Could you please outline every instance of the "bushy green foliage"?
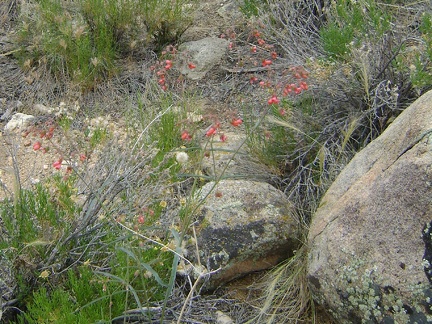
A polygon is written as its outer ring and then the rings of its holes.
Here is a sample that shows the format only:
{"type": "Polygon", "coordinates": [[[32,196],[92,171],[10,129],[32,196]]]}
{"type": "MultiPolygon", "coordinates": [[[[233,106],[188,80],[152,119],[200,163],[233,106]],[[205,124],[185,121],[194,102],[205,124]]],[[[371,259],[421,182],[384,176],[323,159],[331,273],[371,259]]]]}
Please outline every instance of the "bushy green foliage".
{"type": "MultiPolygon", "coordinates": [[[[91,262],[73,270],[69,270],[61,280],[61,284],[55,285],[50,284],[50,278],[45,279],[45,283],[32,293],[27,300],[26,309],[17,319],[17,323],[111,323],[112,319],[122,317],[125,310],[139,308],[148,305],[149,300],[156,301],[162,299],[164,295],[169,267],[172,258],[170,254],[161,252],[160,249],[151,248],[145,249],[135,247],[136,253],[124,247],[118,247],[111,263],[112,272],[94,272],[91,268],[91,262]]],[[[145,319],[148,315],[143,310],[141,314],[145,319]]]]}
{"type": "Polygon", "coordinates": [[[90,89],[97,83],[115,74],[118,69],[116,60],[136,52],[142,51],[141,47],[155,47],[159,49],[166,44],[176,41],[189,25],[188,10],[184,0],[168,1],[147,0],[133,1],[107,0],[82,0],[74,2],[65,2],[58,0],[37,0],[22,5],[21,12],[23,23],[19,38],[22,49],[17,56],[25,68],[41,65],[46,66],[53,74],[59,78],[67,77],[77,83],[84,89],[90,89]]]}
{"type": "Polygon", "coordinates": [[[422,22],[420,26],[421,38],[423,42],[424,50],[416,55],[414,64],[414,68],[411,72],[411,79],[414,86],[418,89],[427,89],[431,88],[432,84],[432,13],[425,13],[422,18],[422,22]]]}
{"type": "MultiPolygon", "coordinates": [[[[18,323],[72,323],[109,322],[116,317],[122,316],[125,310],[138,308],[163,299],[166,293],[171,272],[173,255],[157,246],[152,245],[120,228],[110,227],[108,222],[100,221],[99,228],[109,227],[109,234],[103,232],[93,233],[98,239],[96,243],[91,236],[86,236],[79,240],[57,247],[56,242],[73,232],[73,225],[80,212],[80,206],[74,201],[76,192],[73,177],[65,181],[60,177],[56,177],[46,183],[38,184],[34,189],[22,190],[15,202],[4,202],[0,204],[1,218],[4,222],[6,234],[0,238],[0,247],[6,257],[13,261],[19,284],[18,299],[23,312],[17,319],[18,323]],[[61,263],[54,266],[47,264],[54,247],[61,263]],[[73,254],[88,245],[92,247],[92,251],[82,253],[79,260],[73,260],[73,254]],[[108,262],[109,268],[98,266],[108,262]]],[[[153,218],[146,225],[137,223],[141,226],[152,226],[161,213],[163,208],[159,203],[155,205],[153,218]]],[[[137,219],[133,216],[128,223],[130,227],[137,219]]]]}
{"type": "Polygon", "coordinates": [[[240,7],[241,10],[244,15],[248,17],[254,17],[258,16],[259,12],[260,1],[258,0],[244,0],[242,5],[240,7]]]}
{"type": "Polygon", "coordinates": [[[391,28],[392,18],[382,7],[378,5],[376,1],[368,0],[356,1],[344,0],[332,3],[329,17],[330,23],[321,29],[320,33],[323,43],[324,48],[330,56],[342,58],[349,52],[349,46],[361,46],[363,41],[376,39],[380,37],[391,28]]]}
{"type": "Polygon", "coordinates": [[[3,221],[7,235],[0,237],[0,246],[3,248],[12,247],[19,250],[24,249],[31,250],[36,249],[35,253],[42,259],[46,253],[45,248],[39,247],[45,245],[52,244],[52,241],[61,236],[67,234],[70,229],[70,222],[79,211],[79,207],[74,203],[71,197],[74,195],[73,185],[74,181],[72,176],[68,181],[64,182],[58,178],[54,178],[51,183],[41,184],[37,184],[33,190],[22,189],[18,191],[14,201],[5,201],[0,205],[1,217],[3,221]],[[50,186],[52,190],[56,190],[56,196],[50,192],[50,186]]]}
{"type": "MultiPolygon", "coordinates": [[[[259,130],[254,128],[255,120],[246,114],[245,124],[247,133],[248,145],[251,149],[253,154],[257,156],[260,160],[262,162],[271,168],[274,173],[281,174],[284,172],[284,163],[287,154],[295,149],[297,141],[296,140],[296,132],[294,129],[264,120],[261,124],[259,130]]],[[[276,120],[286,122],[290,122],[288,116],[281,116],[279,112],[279,107],[273,106],[268,114],[276,120]]],[[[290,104],[286,101],[281,102],[281,107],[285,107],[290,111],[291,109],[290,104]]]]}

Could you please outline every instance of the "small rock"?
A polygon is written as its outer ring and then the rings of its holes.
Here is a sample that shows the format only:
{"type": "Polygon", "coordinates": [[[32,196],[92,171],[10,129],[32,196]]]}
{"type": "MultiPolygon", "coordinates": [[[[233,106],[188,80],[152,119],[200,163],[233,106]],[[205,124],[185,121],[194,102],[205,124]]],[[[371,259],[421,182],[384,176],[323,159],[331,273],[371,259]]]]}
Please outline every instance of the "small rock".
{"type": "Polygon", "coordinates": [[[24,128],[29,126],[30,124],[35,118],[34,116],[21,113],[17,113],[12,116],[12,117],[10,121],[5,125],[4,130],[7,131],[13,131],[24,128]]]}
{"type": "Polygon", "coordinates": [[[35,110],[42,114],[54,114],[56,111],[56,109],[51,107],[46,107],[45,105],[41,104],[35,104],[33,107],[35,110]]]}
{"type": "Polygon", "coordinates": [[[190,79],[195,80],[201,80],[212,68],[218,64],[225,55],[228,47],[229,41],[225,39],[213,37],[207,37],[200,40],[187,42],[182,44],[178,49],[182,52],[189,58],[185,64],[180,68],[180,72],[190,79]],[[195,64],[197,68],[191,69],[188,66],[189,61],[195,64]]]}
{"type": "Polygon", "coordinates": [[[234,320],[233,322],[232,318],[220,311],[216,311],[216,323],[219,324],[234,324],[234,320]]]}

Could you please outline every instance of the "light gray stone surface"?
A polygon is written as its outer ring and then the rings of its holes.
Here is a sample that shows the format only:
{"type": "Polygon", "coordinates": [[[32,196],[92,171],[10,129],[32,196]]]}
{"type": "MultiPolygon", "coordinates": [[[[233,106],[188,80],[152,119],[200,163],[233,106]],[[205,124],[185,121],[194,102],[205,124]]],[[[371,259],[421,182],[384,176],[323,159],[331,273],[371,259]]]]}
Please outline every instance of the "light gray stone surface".
{"type": "MultiPolygon", "coordinates": [[[[202,207],[196,224],[197,242],[199,248],[201,264],[209,271],[220,270],[211,275],[205,287],[209,289],[213,289],[224,283],[252,272],[270,268],[293,254],[294,250],[299,247],[298,234],[298,224],[291,205],[283,193],[267,183],[244,180],[222,180],[215,186],[214,182],[207,183],[200,192],[201,198],[207,197],[202,207]]],[[[197,264],[198,259],[195,252],[195,245],[190,245],[188,256],[197,264]]]]}
{"type": "Polygon", "coordinates": [[[180,72],[192,80],[201,80],[207,73],[209,71],[221,62],[222,58],[224,58],[228,47],[229,41],[225,39],[214,37],[208,37],[195,41],[186,42],[180,45],[179,50],[187,58],[184,63],[180,68],[180,72]],[[190,69],[187,63],[192,62],[196,65],[196,69],[190,69]]]}
{"type": "Polygon", "coordinates": [[[4,131],[13,131],[23,129],[30,125],[30,123],[34,120],[34,116],[21,113],[15,113],[9,121],[4,127],[4,131]]]}
{"type": "Polygon", "coordinates": [[[407,323],[411,321],[426,321],[427,316],[425,311],[430,305],[431,290],[425,268],[431,261],[424,242],[432,246],[430,234],[424,235],[425,226],[432,221],[432,90],[421,97],[401,114],[387,129],[384,133],[356,155],[344,169],[326,193],[312,221],[308,238],[309,250],[308,278],[315,299],[333,314],[339,324],[365,321],[378,322],[391,319],[398,323],[407,323]]]}

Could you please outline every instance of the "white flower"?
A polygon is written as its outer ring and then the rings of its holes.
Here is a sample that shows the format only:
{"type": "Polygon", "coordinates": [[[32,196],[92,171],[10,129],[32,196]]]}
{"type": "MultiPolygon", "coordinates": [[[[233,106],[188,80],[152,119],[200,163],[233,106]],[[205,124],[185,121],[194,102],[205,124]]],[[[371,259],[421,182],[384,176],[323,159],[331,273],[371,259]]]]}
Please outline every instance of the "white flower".
{"type": "Polygon", "coordinates": [[[189,158],[188,154],[185,152],[177,152],[176,155],[176,159],[178,163],[183,164],[187,162],[189,158]]]}

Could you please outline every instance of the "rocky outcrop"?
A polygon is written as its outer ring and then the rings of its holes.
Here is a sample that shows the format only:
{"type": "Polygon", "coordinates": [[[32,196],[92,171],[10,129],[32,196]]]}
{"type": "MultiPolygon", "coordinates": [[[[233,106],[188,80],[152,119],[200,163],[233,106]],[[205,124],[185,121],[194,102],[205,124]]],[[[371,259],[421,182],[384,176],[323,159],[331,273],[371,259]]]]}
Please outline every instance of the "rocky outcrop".
{"type": "MultiPolygon", "coordinates": [[[[217,271],[212,274],[205,285],[205,289],[213,289],[224,283],[252,272],[270,268],[291,255],[299,247],[298,234],[298,224],[294,216],[293,209],[283,193],[267,183],[242,180],[222,180],[216,186],[215,182],[209,182],[201,190],[201,198],[205,200],[196,223],[196,242],[198,246],[200,263],[205,266],[208,272],[217,271]]],[[[194,243],[188,247],[188,255],[194,264],[199,264],[194,243]]]]}
{"type": "Polygon", "coordinates": [[[308,271],[309,284],[315,299],[329,310],[338,323],[415,323],[423,323],[431,319],[432,293],[430,289],[429,274],[432,262],[431,240],[432,198],[432,90],[421,97],[401,114],[388,128],[385,132],[354,157],[325,194],[311,224],[308,240],[310,249],[308,271]]]}

